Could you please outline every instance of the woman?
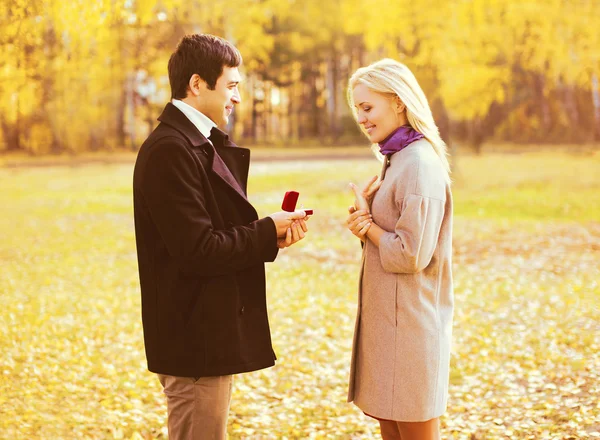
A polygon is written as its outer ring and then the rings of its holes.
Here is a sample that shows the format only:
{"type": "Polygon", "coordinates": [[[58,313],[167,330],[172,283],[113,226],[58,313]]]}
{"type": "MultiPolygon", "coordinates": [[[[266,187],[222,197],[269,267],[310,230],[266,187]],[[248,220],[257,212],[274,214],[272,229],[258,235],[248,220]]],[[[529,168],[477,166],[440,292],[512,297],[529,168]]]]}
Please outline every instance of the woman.
{"type": "Polygon", "coordinates": [[[367,414],[379,420],[383,439],[422,440],[439,439],[439,418],[446,409],[448,389],[453,306],[451,263],[452,201],[446,147],[435,124],[426,98],[414,76],[405,65],[390,59],[384,59],[356,71],[349,81],[348,99],[357,121],[371,142],[378,145],[383,161],[383,170],[379,184],[374,177],[362,191],[351,183],[355,196],[355,205],[349,209],[348,228],[364,242],[359,295],[359,305],[354,338],[348,401],[353,402],[367,414]]]}

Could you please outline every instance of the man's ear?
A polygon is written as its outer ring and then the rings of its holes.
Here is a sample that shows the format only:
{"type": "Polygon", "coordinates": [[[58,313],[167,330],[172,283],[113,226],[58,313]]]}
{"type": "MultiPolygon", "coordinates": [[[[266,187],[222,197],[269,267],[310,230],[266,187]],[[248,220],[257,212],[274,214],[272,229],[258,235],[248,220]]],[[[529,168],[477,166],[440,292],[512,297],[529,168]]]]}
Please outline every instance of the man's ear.
{"type": "Polygon", "coordinates": [[[206,88],[206,82],[197,74],[193,74],[190,78],[189,82],[188,83],[188,89],[193,96],[199,96],[202,91],[206,88]]]}

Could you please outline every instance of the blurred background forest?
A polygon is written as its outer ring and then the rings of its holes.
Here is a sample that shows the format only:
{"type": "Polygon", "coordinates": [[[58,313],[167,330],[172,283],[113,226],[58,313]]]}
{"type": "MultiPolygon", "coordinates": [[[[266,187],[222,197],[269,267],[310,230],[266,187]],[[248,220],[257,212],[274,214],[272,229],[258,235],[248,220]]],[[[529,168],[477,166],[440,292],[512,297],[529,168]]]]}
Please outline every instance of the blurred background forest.
{"type": "Polygon", "coordinates": [[[212,0],[98,0],[73,2],[60,0],[1,0],[0,13],[0,152],[20,152],[34,155],[95,151],[136,150],[152,128],[170,95],[166,64],[179,39],[186,33],[207,32],[228,38],[244,55],[242,99],[232,121],[233,136],[239,143],[281,146],[296,145],[349,145],[362,139],[346,104],[345,90],[349,76],[356,68],[383,57],[393,57],[405,63],[414,71],[426,93],[445,139],[473,146],[477,152],[487,140],[521,143],[587,143],[600,141],[600,1],[596,0],[447,0],[230,0],[224,3],[212,0]]]}

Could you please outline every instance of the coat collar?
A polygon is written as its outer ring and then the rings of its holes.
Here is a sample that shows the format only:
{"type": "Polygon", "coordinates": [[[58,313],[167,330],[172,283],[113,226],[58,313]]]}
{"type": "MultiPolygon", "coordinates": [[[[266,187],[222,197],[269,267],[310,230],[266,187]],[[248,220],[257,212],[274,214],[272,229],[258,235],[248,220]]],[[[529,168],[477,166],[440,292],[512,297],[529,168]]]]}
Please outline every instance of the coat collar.
{"type": "Polygon", "coordinates": [[[159,117],[158,120],[174,128],[187,138],[192,146],[197,147],[210,142],[204,137],[196,127],[179,109],[169,102],[165,107],[162,113],[159,117]]]}
{"type": "MultiPolygon", "coordinates": [[[[194,124],[175,106],[171,103],[167,103],[167,105],[157,120],[170,126],[182,134],[195,149],[198,149],[208,156],[211,171],[218,177],[232,190],[248,202],[247,196],[242,188],[242,183],[237,181],[215,148],[207,138],[203,136],[194,124]]],[[[234,143],[230,141],[227,134],[215,127],[211,133],[216,132],[218,136],[223,137],[223,145],[226,147],[237,147],[234,143]]]]}

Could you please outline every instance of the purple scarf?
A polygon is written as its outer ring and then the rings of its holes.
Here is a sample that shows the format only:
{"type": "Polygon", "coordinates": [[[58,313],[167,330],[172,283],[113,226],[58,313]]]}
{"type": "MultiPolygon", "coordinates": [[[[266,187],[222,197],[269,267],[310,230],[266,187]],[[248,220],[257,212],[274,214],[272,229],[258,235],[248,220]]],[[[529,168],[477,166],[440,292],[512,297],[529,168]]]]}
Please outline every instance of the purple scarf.
{"type": "Polygon", "coordinates": [[[388,137],[378,144],[382,155],[392,154],[401,150],[413,142],[418,140],[424,138],[424,135],[416,131],[409,125],[403,125],[391,133],[388,137]]]}

